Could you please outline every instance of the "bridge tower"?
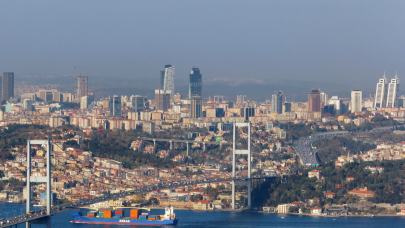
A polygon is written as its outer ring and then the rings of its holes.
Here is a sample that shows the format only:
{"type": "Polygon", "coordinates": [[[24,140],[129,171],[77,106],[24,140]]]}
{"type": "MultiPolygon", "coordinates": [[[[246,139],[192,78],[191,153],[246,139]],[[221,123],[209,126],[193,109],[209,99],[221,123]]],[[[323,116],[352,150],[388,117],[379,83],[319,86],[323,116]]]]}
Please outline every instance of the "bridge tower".
{"type": "Polygon", "coordinates": [[[27,213],[31,211],[30,205],[31,203],[31,182],[39,182],[47,184],[46,193],[46,216],[31,221],[26,223],[26,228],[31,228],[31,224],[46,224],[47,228],[51,228],[51,198],[52,200],[51,193],[51,167],[50,144],[50,139],[42,140],[32,140],[28,137],[27,144],[27,182],[26,180],[27,186],[27,190],[26,211],[27,213]],[[47,164],[46,171],[47,169],[47,176],[43,177],[31,177],[31,145],[45,145],[47,150],[46,152],[47,164]]]}
{"type": "Polygon", "coordinates": [[[248,208],[251,209],[251,192],[252,182],[250,178],[251,178],[251,124],[250,122],[244,123],[238,123],[234,122],[233,127],[233,154],[232,165],[233,163],[232,172],[232,178],[235,178],[236,159],[236,155],[239,154],[244,154],[248,155],[248,178],[244,180],[233,180],[232,183],[232,209],[235,209],[235,186],[239,185],[243,185],[248,186],[248,208]],[[236,149],[236,133],[237,127],[247,127],[248,129],[248,149],[246,150],[240,150],[236,149]]]}

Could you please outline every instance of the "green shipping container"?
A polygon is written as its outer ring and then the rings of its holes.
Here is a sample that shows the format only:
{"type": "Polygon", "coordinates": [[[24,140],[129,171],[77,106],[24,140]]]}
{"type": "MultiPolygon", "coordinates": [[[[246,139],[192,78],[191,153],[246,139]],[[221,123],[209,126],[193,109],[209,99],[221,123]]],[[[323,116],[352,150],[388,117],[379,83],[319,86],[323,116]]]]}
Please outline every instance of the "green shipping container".
{"type": "Polygon", "coordinates": [[[224,139],[221,137],[216,137],[216,142],[219,142],[224,139]]]}

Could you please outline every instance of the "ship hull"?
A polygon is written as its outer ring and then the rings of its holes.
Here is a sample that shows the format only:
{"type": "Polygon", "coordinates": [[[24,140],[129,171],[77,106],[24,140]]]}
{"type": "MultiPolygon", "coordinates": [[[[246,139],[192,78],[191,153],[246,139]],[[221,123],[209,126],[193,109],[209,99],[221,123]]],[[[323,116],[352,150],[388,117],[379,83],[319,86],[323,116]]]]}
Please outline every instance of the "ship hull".
{"type": "Polygon", "coordinates": [[[78,214],[73,214],[73,220],[70,222],[74,223],[95,224],[104,224],[125,225],[176,225],[177,223],[177,219],[173,220],[145,220],[135,219],[135,220],[127,218],[117,219],[112,218],[112,219],[91,218],[88,218],[82,217],[78,214]]]}

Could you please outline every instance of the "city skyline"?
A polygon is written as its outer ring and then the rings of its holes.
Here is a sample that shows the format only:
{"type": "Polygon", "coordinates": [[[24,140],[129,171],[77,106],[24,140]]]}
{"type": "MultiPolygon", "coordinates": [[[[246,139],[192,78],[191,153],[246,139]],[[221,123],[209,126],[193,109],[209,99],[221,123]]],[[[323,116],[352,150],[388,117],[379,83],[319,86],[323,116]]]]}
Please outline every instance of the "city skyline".
{"type": "Polygon", "coordinates": [[[403,62],[405,52],[402,43],[405,37],[402,27],[404,5],[399,2],[386,3],[375,1],[345,1],[320,3],[316,1],[298,2],[279,2],[257,1],[256,5],[236,0],[230,1],[215,2],[216,8],[211,8],[213,1],[184,4],[180,0],[162,4],[146,3],[139,4],[124,0],[121,4],[109,3],[98,3],[99,8],[93,9],[92,2],[46,3],[42,2],[36,3],[3,2],[1,6],[5,9],[0,24],[5,31],[2,40],[3,52],[8,54],[0,57],[1,69],[24,75],[52,75],[56,76],[73,75],[72,66],[84,66],[79,70],[83,74],[92,77],[118,76],[124,78],[132,78],[153,77],[163,61],[176,65],[176,75],[180,78],[187,78],[191,66],[197,65],[204,70],[205,79],[223,78],[290,79],[296,80],[338,82],[348,86],[354,83],[369,83],[381,72],[386,69],[394,69],[405,73],[403,62]],[[104,16],[112,8],[116,10],[111,15],[120,15],[111,20],[104,16]],[[37,27],[44,21],[55,21],[46,28],[37,27]],[[190,16],[195,13],[203,17],[210,13],[207,21],[190,16]],[[12,20],[15,10],[21,13],[20,20],[12,20]],[[74,15],[89,15],[79,19],[74,15]],[[134,30],[126,29],[134,25],[138,28],[134,30]],[[42,36],[51,30],[52,36],[42,36]],[[34,15],[35,10],[43,13],[34,15]],[[43,55],[38,55],[33,53],[48,53],[43,55]],[[55,47],[55,43],[64,43],[55,47]],[[80,34],[80,39],[75,38],[80,34]]]}

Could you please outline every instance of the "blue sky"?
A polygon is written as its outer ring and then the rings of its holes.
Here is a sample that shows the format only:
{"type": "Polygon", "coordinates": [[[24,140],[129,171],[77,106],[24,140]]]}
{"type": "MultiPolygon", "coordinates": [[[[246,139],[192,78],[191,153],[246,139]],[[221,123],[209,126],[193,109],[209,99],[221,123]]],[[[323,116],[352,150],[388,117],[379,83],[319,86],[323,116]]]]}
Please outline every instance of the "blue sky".
{"type": "Polygon", "coordinates": [[[322,1],[269,1],[212,0],[196,1],[165,1],[161,0],[141,1],[78,1],[0,1],[0,71],[13,71],[17,74],[62,75],[73,75],[73,66],[86,66],[77,71],[93,77],[102,76],[115,76],[133,78],[157,77],[165,64],[170,63],[176,67],[176,78],[187,80],[189,72],[193,66],[199,66],[204,78],[253,78],[273,80],[283,78],[312,81],[339,82],[349,85],[365,83],[375,84],[385,69],[388,78],[392,78],[397,70],[400,79],[405,72],[405,33],[404,29],[405,13],[405,1],[322,1]]]}

